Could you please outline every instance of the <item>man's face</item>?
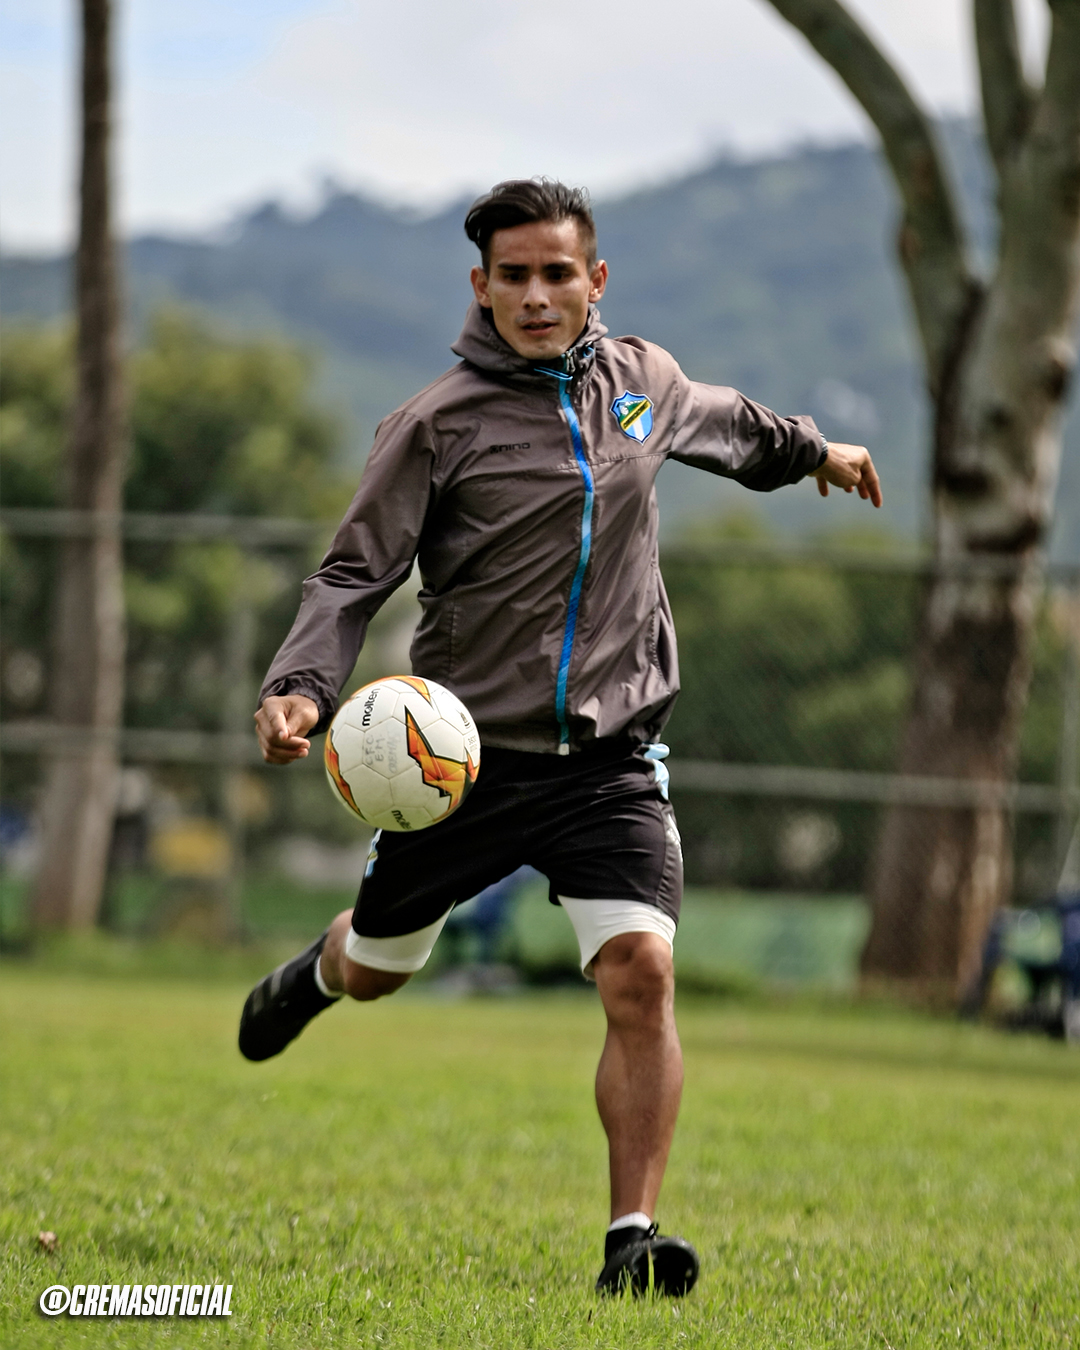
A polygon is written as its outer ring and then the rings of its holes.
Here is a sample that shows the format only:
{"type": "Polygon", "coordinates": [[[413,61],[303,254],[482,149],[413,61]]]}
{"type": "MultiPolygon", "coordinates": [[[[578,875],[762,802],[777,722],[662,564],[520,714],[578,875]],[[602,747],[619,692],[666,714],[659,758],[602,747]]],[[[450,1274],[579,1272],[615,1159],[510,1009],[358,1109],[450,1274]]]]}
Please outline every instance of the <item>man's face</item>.
{"type": "Polygon", "coordinates": [[[585,326],[589,304],[597,302],[604,292],[608,273],[606,263],[600,260],[590,268],[575,219],[557,221],[533,222],[494,232],[490,240],[488,272],[474,266],[470,279],[480,306],[491,309],[496,330],[518,354],[532,360],[558,357],[570,348],[585,326]]]}

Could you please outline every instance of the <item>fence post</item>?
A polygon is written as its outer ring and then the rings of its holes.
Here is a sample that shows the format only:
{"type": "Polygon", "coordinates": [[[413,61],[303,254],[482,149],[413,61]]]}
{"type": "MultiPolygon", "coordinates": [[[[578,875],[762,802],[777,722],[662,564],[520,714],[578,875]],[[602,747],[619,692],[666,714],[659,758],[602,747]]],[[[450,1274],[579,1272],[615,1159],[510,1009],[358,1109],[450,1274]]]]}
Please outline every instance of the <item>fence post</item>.
{"type": "MultiPolygon", "coordinates": [[[[251,683],[256,627],[255,607],[250,598],[241,592],[236,597],[227,621],[223,653],[222,670],[225,683],[221,705],[221,731],[229,736],[253,735],[251,699],[251,683]]],[[[235,935],[244,932],[244,920],[242,896],[245,860],[244,768],[224,758],[218,768],[218,800],[229,849],[229,871],[225,881],[224,900],[229,928],[235,935]]]]}
{"type": "Polygon", "coordinates": [[[1065,625],[1066,647],[1063,664],[1062,687],[1062,712],[1058,759],[1057,787],[1061,796],[1056,816],[1054,842],[1054,883],[1060,889],[1066,883],[1065,873],[1073,834],[1076,809],[1070,796],[1080,781],[1080,576],[1076,576],[1066,593],[1065,606],[1065,625]]]}

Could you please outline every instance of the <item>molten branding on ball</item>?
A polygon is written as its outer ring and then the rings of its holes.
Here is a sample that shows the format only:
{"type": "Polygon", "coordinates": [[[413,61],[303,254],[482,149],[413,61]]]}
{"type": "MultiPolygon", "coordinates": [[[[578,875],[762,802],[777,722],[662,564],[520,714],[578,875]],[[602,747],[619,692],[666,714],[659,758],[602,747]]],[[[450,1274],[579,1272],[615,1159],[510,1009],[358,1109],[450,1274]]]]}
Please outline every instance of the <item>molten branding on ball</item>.
{"type": "Polygon", "coordinates": [[[465,762],[436,755],[406,707],[405,713],[408,742],[408,753],[420,767],[424,782],[451,799],[450,810],[456,809],[468,789],[477,778],[477,770],[467,752],[465,762]]]}

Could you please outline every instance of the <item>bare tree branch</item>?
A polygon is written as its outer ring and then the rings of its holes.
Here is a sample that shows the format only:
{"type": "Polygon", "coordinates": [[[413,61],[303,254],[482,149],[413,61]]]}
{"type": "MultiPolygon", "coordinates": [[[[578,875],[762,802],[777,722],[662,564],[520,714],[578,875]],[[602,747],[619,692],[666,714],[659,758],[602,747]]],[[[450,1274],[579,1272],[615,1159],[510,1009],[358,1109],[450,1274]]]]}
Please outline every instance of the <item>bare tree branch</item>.
{"type": "MultiPolygon", "coordinates": [[[[986,318],[989,328],[999,325],[1005,335],[999,345],[1014,358],[986,376],[997,383],[1003,408],[1012,402],[1011,415],[1029,425],[1058,416],[1067,383],[1075,365],[1075,327],[1080,299],[1080,0],[1055,0],[1044,88],[1034,105],[1028,133],[1000,183],[1001,237],[999,263],[986,318]],[[1025,361],[1016,358],[1019,352],[1030,353],[1025,361]]],[[[1041,510],[1049,515],[1048,502],[1041,510]]]]}
{"type": "Polygon", "coordinates": [[[895,69],[855,18],[836,0],[770,0],[774,8],[803,35],[844,81],[877,128],[903,202],[903,217],[899,238],[899,253],[907,278],[926,359],[928,381],[932,395],[937,396],[973,310],[973,300],[980,288],[967,263],[964,233],[930,123],[895,69]]]}
{"type": "Polygon", "coordinates": [[[1068,304],[1064,297],[1072,296],[1071,318],[1064,321],[1070,326],[1076,318],[1075,306],[1080,297],[1075,280],[1080,266],[1077,231],[1080,226],[1080,0],[1053,0],[1050,48],[1046,62],[1046,83],[1035,107],[1023,158],[1033,173],[1045,173],[1046,206],[1049,212],[1035,217],[1031,224],[1042,223],[1041,236],[1056,245],[1058,279],[1062,286],[1061,304],[1068,304]]]}
{"type": "Polygon", "coordinates": [[[975,33],[986,131],[990,151],[1000,177],[1024,140],[1035,105],[1036,94],[1025,79],[1022,66],[1014,5],[1014,0],[974,0],[975,33]]]}

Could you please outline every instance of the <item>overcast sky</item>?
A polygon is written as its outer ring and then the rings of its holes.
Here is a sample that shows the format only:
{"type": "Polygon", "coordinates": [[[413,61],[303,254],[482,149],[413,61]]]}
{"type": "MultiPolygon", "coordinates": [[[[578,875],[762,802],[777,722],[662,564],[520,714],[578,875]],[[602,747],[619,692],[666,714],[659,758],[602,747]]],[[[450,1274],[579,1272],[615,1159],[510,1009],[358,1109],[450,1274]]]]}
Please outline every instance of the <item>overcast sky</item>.
{"type": "MultiPolygon", "coordinates": [[[[868,135],[862,116],[830,72],[762,0],[395,0],[118,0],[120,215],[125,230],[198,231],[224,223],[238,210],[271,196],[301,205],[317,200],[326,177],[395,200],[429,207],[506,177],[545,173],[590,186],[596,195],[620,193],[702,161],[721,148],[740,153],[772,152],[798,142],[868,135]]],[[[50,248],[72,237],[76,0],[0,0],[0,237],[7,248],[50,248]]],[[[940,112],[970,111],[976,104],[968,0],[850,0],[931,108],[940,112]]],[[[1029,60],[1034,64],[1045,41],[1046,0],[1020,0],[1029,60]]]]}

